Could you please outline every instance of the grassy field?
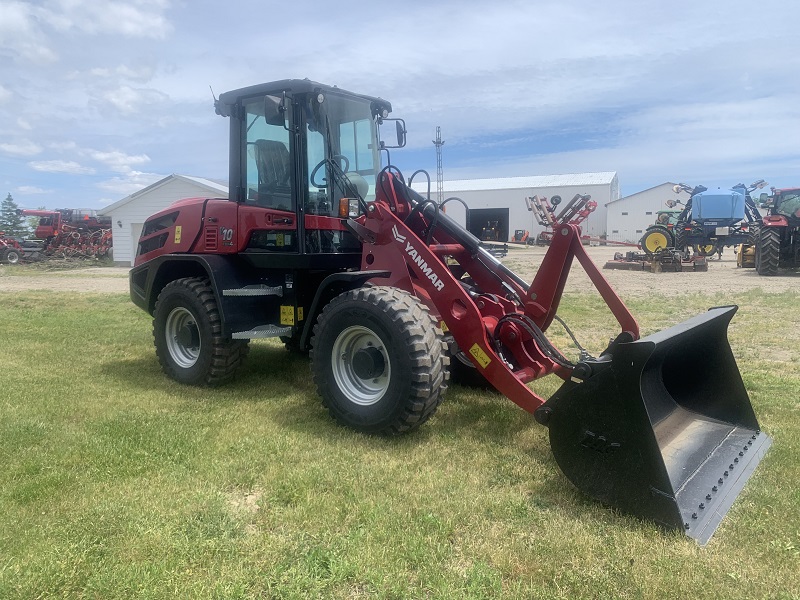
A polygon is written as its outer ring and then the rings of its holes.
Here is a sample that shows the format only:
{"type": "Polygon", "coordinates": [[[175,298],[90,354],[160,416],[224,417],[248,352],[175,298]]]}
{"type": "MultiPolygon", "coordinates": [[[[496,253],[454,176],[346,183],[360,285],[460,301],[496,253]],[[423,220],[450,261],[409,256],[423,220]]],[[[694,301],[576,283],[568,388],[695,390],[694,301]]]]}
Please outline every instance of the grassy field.
{"type": "MultiPolygon", "coordinates": [[[[398,439],[371,438],[339,427],[327,416],[312,386],[307,361],[270,342],[254,343],[248,362],[233,385],[213,390],[184,388],[161,375],[153,352],[150,319],[122,295],[55,294],[50,292],[0,293],[0,327],[4,346],[0,370],[0,598],[710,598],[800,598],[800,394],[798,293],[768,295],[755,291],[723,298],[689,294],[667,307],[654,298],[628,302],[648,334],[715,305],[737,303],[741,308],[728,333],[761,425],[775,440],[772,448],[707,547],[603,507],[579,494],[561,475],[551,455],[545,429],[509,401],[494,394],[452,387],[438,414],[417,433],[398,439]]],[[[600,300],[593,296],[569,294],[561,313],[585,343],[598,350],[607,337],[600,300]]],[[[537,388],[549,396],[558,382],[545,380],[537,388]]]]}

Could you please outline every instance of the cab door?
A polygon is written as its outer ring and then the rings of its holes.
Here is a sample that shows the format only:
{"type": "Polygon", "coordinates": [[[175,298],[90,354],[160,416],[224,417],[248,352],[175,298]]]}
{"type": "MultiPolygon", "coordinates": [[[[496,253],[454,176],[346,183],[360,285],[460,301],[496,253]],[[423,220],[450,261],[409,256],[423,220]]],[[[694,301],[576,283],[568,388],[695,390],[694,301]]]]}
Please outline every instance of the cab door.
{"type": "Polygon", "coordinates": [[[282,103],[282,98],[270,94],[242,101],[244,116],[242,142],[244,146],[242,158],[244,198],[239,207],[239,228],[242,232],[243,252],[284,253],[299,253],[299,244],[297,211],[296,162],[292,158],[297,154],[296,137],[290,133],[286,116],[294,112],[284,108],[288,101],[282,103]]]}

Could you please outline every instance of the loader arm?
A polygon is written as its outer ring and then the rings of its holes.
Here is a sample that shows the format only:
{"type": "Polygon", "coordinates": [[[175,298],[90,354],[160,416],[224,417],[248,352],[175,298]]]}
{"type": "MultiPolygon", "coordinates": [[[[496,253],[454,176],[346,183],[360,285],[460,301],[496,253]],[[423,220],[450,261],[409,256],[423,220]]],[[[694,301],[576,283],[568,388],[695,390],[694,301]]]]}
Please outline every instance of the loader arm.
{"type": "Polygon", "coordinates": [[[573,259],[577,258],[621,325],[621,331],[638,340],[638,327],[635,320],[586,253],[580,241],[580,227],[574,224],[556,225],[557,236],[547,253],[533,284],[529,286],[484,249],[476,238],[427,200],[406,187],[390,173],[383,173],[387,181],[378,186],[378,200],[370,205],[363,226],[369,233],[360,235],[364,244],[362,268],[384,270],[392,273],[390,280],[380,282],[405,289],[424,300],[487,380],[499,391],[531,414],[546,401],[525,384],[551,373],[568,380],[574,367],[543,335],[555,316],[573,259]]]}

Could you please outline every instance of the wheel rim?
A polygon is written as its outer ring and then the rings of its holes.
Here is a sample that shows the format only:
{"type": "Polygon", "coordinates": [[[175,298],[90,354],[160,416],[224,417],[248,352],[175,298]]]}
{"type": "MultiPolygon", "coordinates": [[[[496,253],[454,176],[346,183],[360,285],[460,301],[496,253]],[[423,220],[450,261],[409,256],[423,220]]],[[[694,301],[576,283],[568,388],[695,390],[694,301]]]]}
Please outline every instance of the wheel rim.
{"type": "Polygon", "coordinates": [[[10,251],[7,256],[7,261],[8,259],[9,264],[15,264],[19,262],[20,258],[20,256],[18,252],[14,251],[10,251]]]}
{"type": "Polygon", "coordinates": [[[698,245],[697,249],[699,254],[703,256],[707,256],[713,254],[715,250],[715,246],[712,244],[707,244],[703,245],[698,245]]]}
{"type": "Polygon", "coordinates": [[[331,363],[334,378],[339,389],[354,403],[363,406],[371,405],[379,401],[388,389],[391,375],[391,366],[384,343],[374,332],[364,326],[352,326],[342,331],[334,342],[331,363]],[[360,364],[366,355],[371,361],[372,369],[366,369],[360,364]]]}
{"type": "Polygon", "coordinates": [[[663,233],[659,232],[655,232],[648,235],[645,240],[644,243],[645,248],[651,252],[654,252],[660,249],[666,249],[668,246],[668,242],[667,238],[663,233]]]}
{"type": "Polygon", "coordinates": [[[197,361],[200,354],[201,344],[199,332],[195,318],[191,312],[183,307],[177,307],[172,310],[167,317],[165,329],[166,343],[169,354],[178,366],[182,368],[191,368],[197,361]]]}

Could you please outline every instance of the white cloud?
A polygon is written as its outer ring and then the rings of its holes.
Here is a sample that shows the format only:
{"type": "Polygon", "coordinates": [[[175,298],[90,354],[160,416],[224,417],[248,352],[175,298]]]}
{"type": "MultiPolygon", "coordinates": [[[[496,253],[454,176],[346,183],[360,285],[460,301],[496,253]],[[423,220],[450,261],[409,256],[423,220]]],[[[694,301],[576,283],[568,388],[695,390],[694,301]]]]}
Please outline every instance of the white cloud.
{"type": "Polygon", "coordinates": [[[86,2],[74,0],[57,0],[49,2],[49,7],[40,11],[41,19],[57,31],[75,31],[91,34],[119,34],[132,37],[162,38],[172,31],[172,27],[164,14],[170,3],[137,0],[131,1],[86,2]]]}
{"type": "Polygon", "coordinates": [[[16,143],[0,143],[0,152],[11,155],[28,157],[41,153],[42,149],[39,145],[29,140],[22,140],[16,143]]]}
{"type": "Polygon", "coordinates": [[[8,55],[12,59],[19,59],[39,65],[55,62],[58,58],[56,54],[51,48],[38,23],[39,17],[47,10],[27,2],[10,1],[1,3],[2,17],[0,24],[0,56],[8,55]]]}
{"type": "Polygon", "coordinates": [[[106,165],[114,171],[125,174],[134,172],[132,168],[133,165],[141,165],[150,162],[150,158],[146,154],[134,155],[129,155],[119,151],[114,151],[104,152],[92,150],[88,153],[93,159],[106,165]]]}
{"type": "Polygon", "coordinates": [[[33,186],[20,186],[15,189],[15,191],[22,195],[31,195],[46,194],[53,193],[53,190],[44,189],[39,187],[33,186]]]}
{"type": "Polygon", "coordinates": [[[0,85],[0,105],[6,102],[12,98],[12,92],[8,89],[2,85],[0,85]]]}
{"type": "Polygon", "coordinates": [[[47,144],[48,148],[59,151],[71,151],[77,149],[77,144],[73,141],[68,142],[51,142],[47,144]]]}
{"type": "MultiPolygon", "coordinates": [[[[152,78],[155,72],[154,66],[150,65],[145,65],[137,67],[133,67],[129,65],[123,64],[114,68],[104,67],[96,67],[89,70],[87,74],[99,79],[109,79],[116,78],[133,81],[142,82],[147,82],[152,78]]],[[[78,71],[70,75],[76,77],[80,75],[78,71]]]]}
{"type": "Polygon", "coordinates": [[[152,89],[137,89],[124,85],[115,90],[107,92],[103,95],[103,99],[112,105],[121,113],[126,116],[135,114],[147,107],[159,104],[164,103],[168,100],[168,96],[160,91],[152,89]]]}
{"type": "Polygon", "coordinates": [[[74,161],[56,160],[50,160],[46,161],[35,161],[28,163],[30,167],[38,171],[55,173],[78,174],[91,174],[95,173],[95,169],[89,167],[85,167],[74,161]]]}
{"type": "Polygon", "coordinates": [[[117,194],[121,197],[129,195],[165,177],[158,174],[133,171],[122,177],[117,177],[97,183],[95,187],[117,194]]]}

